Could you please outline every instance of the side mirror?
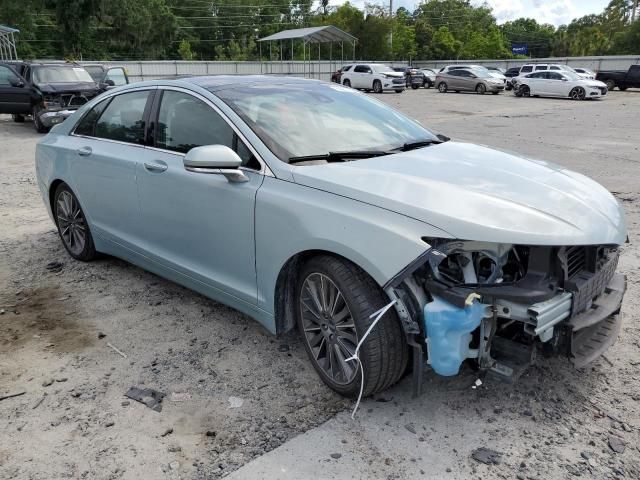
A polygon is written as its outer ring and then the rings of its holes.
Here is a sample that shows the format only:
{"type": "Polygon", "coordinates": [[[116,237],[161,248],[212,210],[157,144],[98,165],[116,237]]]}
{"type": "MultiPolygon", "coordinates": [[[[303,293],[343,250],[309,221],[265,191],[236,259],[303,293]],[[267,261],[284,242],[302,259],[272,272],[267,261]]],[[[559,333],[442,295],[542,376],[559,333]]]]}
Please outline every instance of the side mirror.
{"type": "Polygon", "coordinates": [[[561,80],[565,82],[569,80],[568,79],[564,77],[561,79],[561,80]]]}
{"type": "Polygon", "coordinates": [[[20,78],[16,77],[12,77],[8,79],[11,86],[20,88],[24,87],[24,83],[20,78]]]}
{"type": "Polygon", "coordinates": [[[104,82],[104,84],[108,87],[115,87],[115,83],[114,81],[110,79],[106,79],[104,82]]]}
{"type": "Polygon", "coordinates": [[[241,158],[233,150],[226,146],[222,145],[208,145],[192,148],[184,157],[183,163],[186,170],[194,173],[217,174],[224,175],[229,182],[236,183],[247,182],[249,179],[240,168],[242,162],[241,158]]]}
{"type": "Polygon", "coordinates": [[[451,140],[451,138],[445,135],[441,134],[437,134],[436,137],[443,142],[446,142],[451,140]]]}

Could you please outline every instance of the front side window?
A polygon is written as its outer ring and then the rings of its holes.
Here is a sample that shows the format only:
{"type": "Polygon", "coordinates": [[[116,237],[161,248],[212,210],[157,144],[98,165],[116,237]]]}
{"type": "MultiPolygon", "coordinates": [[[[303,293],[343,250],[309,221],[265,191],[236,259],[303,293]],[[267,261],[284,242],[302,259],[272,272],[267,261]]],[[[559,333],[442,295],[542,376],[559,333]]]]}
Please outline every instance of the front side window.
{"type": "Polygon", "coordinates": [[[354,72],[357,73],[367,73],[371,71],[371,69],[367,66],[363,65],[359,65],[355,67],[354,72]]]}
{"type": "Polygon", "coordinates": [[[19,80],[18,76],[9,68],[4,66],[0,66],[0,85],[11,85],[19,80]]]}
{"type": "Polygon", "coordinates": [[[387,150],[401,147],[406,143],[425,140],[438,141],[437,137],[416,122],[381,102],[342,86],[289,84],[285,85],[246,85],[214,92],[237,113],[276,156],[286,162],[292,157],[326,154],[332,152],[363,150],[387,150]]]}
{"type": "Polygon", "coordinates": [[[533,71],[533,67],[531,66],[523,66],[521,70],[519,71],[522,73],[532,72],[533,71]]]}
{"type": "Polygon", "coordinates": [[[156,147],[181,153],[186,153],[193,148],[208,145],[224,145],[235,151],[243,161],[243,166],[259,169],[260,165],[251,152],[242,142],[228,123],[212,108],[200,99],[185,93],[169,90],[164,90],[158,114],[156,141],[156,147]]]}
{"type": "Polygon", "coordinates": [[[115,86],[121,86],[127,84],[127,79],[124,70],[121,68],[112,68],[109,69],[105,78],[105,83],[107,80],[111,80],[115,86]]]}
{"type": "Polygon", "coordinates": [[[144,90],[120,94],[113,98],[98,120],[95,126],[95,135],[96,137],[138,144],[144,144],[144,132],[145,128],[144,117],[145,109],[150,92],[149,90],[144,90]]]}

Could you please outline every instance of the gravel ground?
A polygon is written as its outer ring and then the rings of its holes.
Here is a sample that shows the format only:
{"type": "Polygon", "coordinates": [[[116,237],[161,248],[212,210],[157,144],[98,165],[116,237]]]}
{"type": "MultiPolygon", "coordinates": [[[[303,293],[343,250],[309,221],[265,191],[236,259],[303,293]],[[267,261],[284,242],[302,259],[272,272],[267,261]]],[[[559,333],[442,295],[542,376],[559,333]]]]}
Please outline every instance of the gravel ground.
{"type": "Polygon", "coordinates": [[[474,389],[476,373],[467,368],[453,380],[426,373],[424,396],[411,400],[409,378],[376,398],[365,401],[354,422],[344,413],[353,405],[322,386],[295,335],[276,339],[246,316],[118,260],[108,257],[86,265],[68,258],[47,215],[35,183],[33,156],[37,135],[30,124],[13,124],[8,116],[0,116],[0,395],[26,392],[0,402],[0,478],[39,479],[78,478],[105,479],[176,478],[200,479],[224,476],[246,464],[233,478],[402,478],[423,474],[425,478],[640,478],[640,388],[639,322],[640,144],[634,129],[625,127],[637,123],[640,91],[613,92],[602,101],[584,102],[543,99],[516,99],[511,95],[439,94],[431,89],[379,96],[439,132],[457,139],[480,143],[559,163],[596,179],[614,192],[626,209],[631,243],[625,246],[619,269],[628,275],[628,290],[623,307],[624,324],[620,340],[604,357],[582,371],[573,370],[563,359],[541,360],[515,386],[489,381],[474,389]],[[167,394],[160,413],[123,396],[130,387],[152,388],[167,394]],[[489,466],[471,457],[482,446],[502,454],[489,466]],[[283,472],[303,472],[287,477],[283,472]]]}

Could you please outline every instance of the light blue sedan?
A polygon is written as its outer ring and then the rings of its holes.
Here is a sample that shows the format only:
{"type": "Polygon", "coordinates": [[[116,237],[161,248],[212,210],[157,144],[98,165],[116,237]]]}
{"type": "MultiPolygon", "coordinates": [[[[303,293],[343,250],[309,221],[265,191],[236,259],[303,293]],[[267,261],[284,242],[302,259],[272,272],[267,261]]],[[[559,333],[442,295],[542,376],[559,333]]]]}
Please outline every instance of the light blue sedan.
{"type": "Polygon", "coordinates": [[[594,359],[616,340],[620,327],[619,311],[626,279],[616,272],[619,250],[627,235],[623,210],[608,191],[583,176],[556,166],[469,144],[450,141],[373,98],[338,85],[303,79],[254,76],[215,76],[139,83],[113,89],[85,105],[38,143],[36,154],[37,179],[46,205],[68,253],[77,260],[91,261],[98,252],[119,257],[248,314],[274,333],[283,333],[297,326],[315,369],[332,389],[347,396],[368,395],[391,386],[406,373],[410,358],[417,391],[425,363],[442,375],[456,375],[465,360],[512,379],[524,370],[539,347],[569,356],[578,367],[594,359]]]}

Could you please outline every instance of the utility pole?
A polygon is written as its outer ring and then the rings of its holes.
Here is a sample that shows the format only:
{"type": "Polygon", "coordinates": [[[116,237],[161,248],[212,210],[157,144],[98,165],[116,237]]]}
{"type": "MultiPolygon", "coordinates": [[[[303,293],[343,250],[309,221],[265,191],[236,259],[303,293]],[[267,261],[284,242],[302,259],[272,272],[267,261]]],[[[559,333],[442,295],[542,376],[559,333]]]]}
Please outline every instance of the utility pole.
{"type": "MultiPolygon", "coordinates": [[[[393,22],[391,22],[390,41],[390,49],[392,53],[393,47],[393,22]]],[[[389,10],[390,18],[392,21],[393,17],[393,0],[389,0],[389,10]]]]}

